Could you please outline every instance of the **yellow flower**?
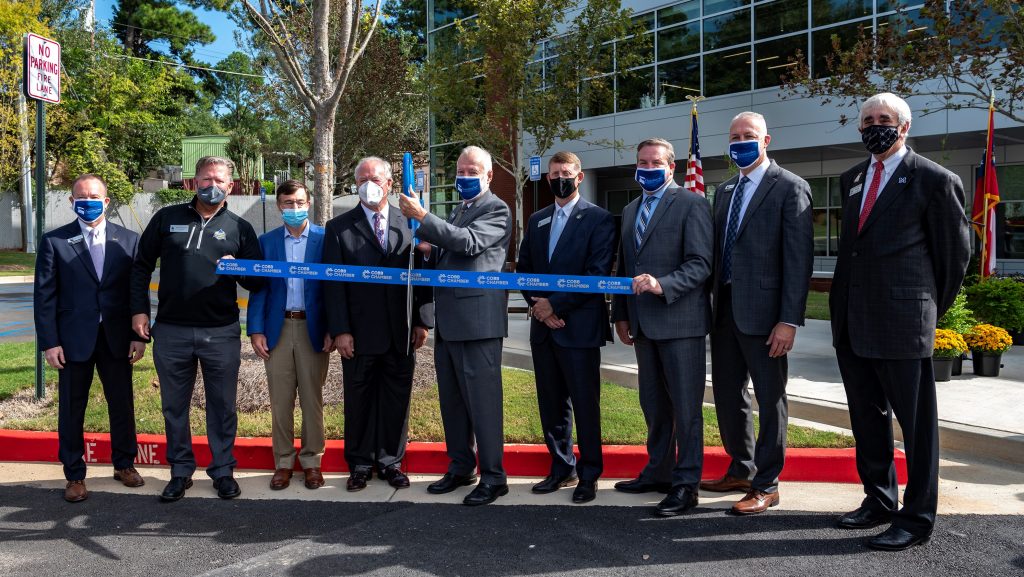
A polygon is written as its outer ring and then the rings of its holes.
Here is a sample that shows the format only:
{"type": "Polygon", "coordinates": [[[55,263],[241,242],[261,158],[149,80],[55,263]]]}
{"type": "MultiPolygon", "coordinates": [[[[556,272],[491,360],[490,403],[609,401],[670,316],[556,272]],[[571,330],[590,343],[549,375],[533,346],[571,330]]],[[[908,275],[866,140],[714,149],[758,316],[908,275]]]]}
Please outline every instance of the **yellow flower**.
{"type": "Polygon", "coordinates": [[[936,332],[933,356],[940,358],[953,358],[958,357],[969,349],[963,337],[954,331],[947,329],[936,329],[936,332]]]}
{"type": "Polygon", "coordinates": [[[1002,328],[987,324],[979,324],[972,328],[970,332],[964,335],[964,339],[967,345],[970,349],[988,353],[998,354],[1008,351],[1012,345],[1012,339],[1007,331],[1002,328]]]}

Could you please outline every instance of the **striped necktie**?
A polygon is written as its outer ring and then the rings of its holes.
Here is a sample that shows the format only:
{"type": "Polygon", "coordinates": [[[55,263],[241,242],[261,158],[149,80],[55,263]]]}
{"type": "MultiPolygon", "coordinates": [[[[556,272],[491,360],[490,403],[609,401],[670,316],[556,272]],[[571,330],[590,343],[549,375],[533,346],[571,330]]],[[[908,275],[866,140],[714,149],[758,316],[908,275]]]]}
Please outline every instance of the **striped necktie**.
{"type": "Polygon", "coordinates": [[[648,195],[645,201],[638,220],[635,227],[635,244],[637,249],[639,249],[642,242],[645,231],[650,221],[653,203],[657,198],[653,195],[648,195]]]}

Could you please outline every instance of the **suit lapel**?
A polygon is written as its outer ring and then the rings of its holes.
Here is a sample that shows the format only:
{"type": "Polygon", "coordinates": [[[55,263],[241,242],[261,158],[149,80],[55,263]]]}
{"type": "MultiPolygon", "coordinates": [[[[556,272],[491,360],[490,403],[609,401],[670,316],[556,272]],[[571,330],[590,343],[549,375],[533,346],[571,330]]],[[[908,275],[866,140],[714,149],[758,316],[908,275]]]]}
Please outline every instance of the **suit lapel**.
{"type": "Polygon", "coordinates": [[[866,185],[865,181],[866,173],[869,162],[865,161],[858,166],[855,178],[850,188],[846,189],[840,191],[843,208],[843,218],[841,238],[848,238],[852,239],[856,238],[861,202],[863,196],[866,192],[864,189],[866,185]],[[850,194],[850,189],[859,186],[861,187],[856,194],[850,194]]]}
{"type": "Polygon", "coordinates": [[[541,251],[542,260],[546,266],[549,262],[548,257],[548,248],[550,241],[551,230],[554,223],[554,204],[541,209],[542,218],[538,219],[538,224],[536,230],[538,241],[537,246],[541,251]],[[548,222],[542,226],[539,223],[543,222],[546,218],[548,222]]]}
{"type": "Polygon", "coordinates": [[[660,201],[658,202],[650,221],[645,230],[638,252],[646,246],[647,242],[656,226],[663,216],[668,210],[670,205],[674,201],[679,188],[673,187],[668,187],[665,191],[660,201]]]}
{"type": "MultiPolygon", "coordinates": [[[[568,242],[566,239],[570,238],[573,231],[577,226],[578,221],[582,219],[582,212],[586,207],[584,199],[580,198],[573,210],[570,214],[553,251],[551,261],[559,254],[559,250],[568,242]]],[[[549,245],[545,244],[545,248],[549,245]]]]}
{"type": "Polygon", "coordinates": [[[623,223],[626,229],[623,233],[622,243],[626,254],[635,256],[637,249],[635,241],[635,231],[636,219],[639,206],[642,201],[642,193],[641,196],[629,203],[625,208],[623,212],[623,223]]]}
{"type": "Polygon", "coordinates": [[[312,228],[312,223],[308,223],[307,226],[310,227],[307,239],[306,248],[304,256],[304,263],[311,263],[318,262],[316,255],[320,254],[320,247],[322,244],[322,235],[315,234],[312,228]]]}
{"type": "MultiPolygon", "coordinates": [[[[908,150],[907,154],[896,168],[884,187],[879,193],[877,200],[860,232],[862,234],[885,212],[902,193],[912,180],[916,162],[913,151],[908,150]]],[[[862,194],[867,192],[862,190],[862,194]]]]}
{"type": "Polygon", "coordinates": [[[376,250],[383,255],[386,252],[381,248],[380,243],[375,233],[372,229],[366,216],[361,207],[357,207],[360,211],[357,217],[355,225],[358,230],[369,240],[371,241],[376,250]]]}
{"type": "Polygon", "coordinates": [[[737,239],[742,234],[746,225],[750,220],[752,215],[763,201],[769,192],[778,180],[780,171],[777,165],[772,162],[758,186],[753,192],[753,196],[748,204],[741,221],[737,230],[737,239]]]}
{"type": "Polygon", "coordinates": [[[82,233],[81,228],[76,220],[71,224],[75,227],[68,231],[70,234],[68,239],[81,235],[81,240],[74,243],[68,243],[92,278],[98,284],[99,278],[92,261],[91,256],[88,252],[88,237],[82,233]]]}
{"type": "Polygon", "coordinates": [[[399,212],[389,208],[388,229],[388,253],[393,254],[400,253],[405,247],[406,231],[409,229],[406,218],[399,212]]]}
{"type": "Polygon", "coordinates": [[[115,259],[123,250],[121,243],[122,235],[119,227],[108,221],[106,228],[106,236],[104,250],[104,258],[102,279],[107,279],[112,266],[112,263],[115,259]]]}
{"type": "Polygon", "coordinates": [[[722,184],[721,193],[716,193],[715,212],[715,219],[716,231],[724,231],[727,224],[727,220],[734,191],[740,177],[736,176],[722,184]]]}

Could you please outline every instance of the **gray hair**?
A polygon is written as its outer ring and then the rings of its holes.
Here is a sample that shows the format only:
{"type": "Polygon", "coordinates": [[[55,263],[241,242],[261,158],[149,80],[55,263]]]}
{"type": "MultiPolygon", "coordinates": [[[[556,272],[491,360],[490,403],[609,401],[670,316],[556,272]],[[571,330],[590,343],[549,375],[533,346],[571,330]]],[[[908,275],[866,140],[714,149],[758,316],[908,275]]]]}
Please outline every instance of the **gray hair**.
{"type": "Polygon", "coordinates": [[[649,138],[640,142],[637,147],[637,157],[642,149],[649,146],[660,146],[666,149],[669,164],[674,163],[675,159],[675,154],[673,145],[667,140],[660,138],[649,138]]]}
{"type": "Polygon", "coordinates": [[[478,146],[471,145],[464,147],[460,153],[460,157],[464,156],[469,157],[477,157],[481,162],[485,172],[491,172],[493,166],[491,154],[486,150],[478,146]]]}
{"type": "Polygon", "coordinates": [[[861,105],[859,113],[859,124],[863,123],[863,118],[866,111],[878,107],[885,107],[897,113],[899,126],[908,125],[911,123],[912,117],[911,109],[905,100],[894,94],[890,93],[879,93],[869,98],[861,105]]]}
{"type": "Polygon", "coordinates": [[[384,168],[384,174],[387,179],[392,179],[392,172],[391,163],[377,156],[368,156],[359,160],[353,172],[358,173],[360,169],[364,164],[372,163],[376,163],[384,168]]]}
{"type": "Polygon", "coordinates": [[[215,156],[205,156],[197,160],[195,167],[195,174],[198,175],[201,170],[209,166],[224,166],[228,168],[230,175],[233,175],[235,165],[231,160],[225,157],[215,156]]]}
{"type": "Polygon", "coordinates": [[[751,119],[759,123],[763,126],[765,133],[767,133],[767,124],[763,115],[759,113],[751,111],[744,111],[734,116],[730,123],[730,126],[737,121],[743,119],[751,119]]]}

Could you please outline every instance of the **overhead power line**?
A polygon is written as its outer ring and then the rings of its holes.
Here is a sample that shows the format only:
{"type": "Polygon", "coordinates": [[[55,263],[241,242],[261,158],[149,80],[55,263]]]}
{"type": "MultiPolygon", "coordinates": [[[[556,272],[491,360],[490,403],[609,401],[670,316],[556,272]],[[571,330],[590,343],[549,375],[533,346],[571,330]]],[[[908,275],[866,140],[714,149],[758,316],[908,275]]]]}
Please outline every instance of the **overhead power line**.
{"type": "Polygon", "coordinates": [[[199,70],[217,73],[264,79],[270,81],[276,80],[268,76],[217,69],[209,67],[190,65],[154,59],[133,56],[99,53],[99,55],[108,58],[138,60],[174,67],[199,70]]]}

